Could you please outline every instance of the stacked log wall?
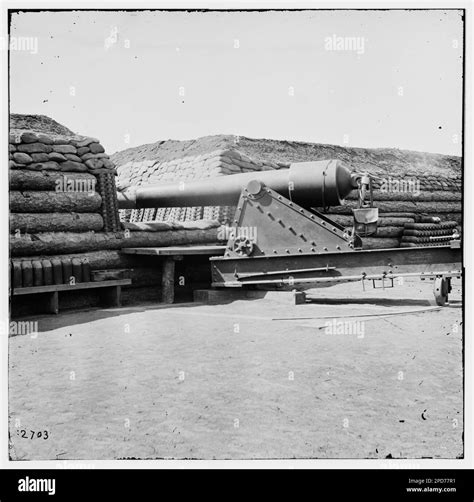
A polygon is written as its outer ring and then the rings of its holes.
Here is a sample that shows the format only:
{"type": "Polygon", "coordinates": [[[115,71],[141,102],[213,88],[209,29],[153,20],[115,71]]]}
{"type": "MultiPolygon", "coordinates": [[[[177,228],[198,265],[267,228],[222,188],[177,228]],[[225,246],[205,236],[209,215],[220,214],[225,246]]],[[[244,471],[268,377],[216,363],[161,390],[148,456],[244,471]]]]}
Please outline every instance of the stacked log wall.
{"type": "MultiPolygon", "coordinates": [[[[362,240],[366,249],[375,248],[399,247],[405,224],[421,221],[425,218],[438,218],[442,222],[451,221],[456,222],[458,231],[462,231],[462,177],[460,173],[443,176],[420,175],[412,171],[407,171],[403,177],[397,178],[384,177],[378,172],[373,173],[373,196],[374,206],[378,207],[379,213],[379,221],[377,233],[362,240]]],[[[328,216],[347,227],[352,225],[352,210],[358,207],[357,192],[353,191],[347,198],[343,205],[330,208],[328,216]]]]}
{"type": "MultiPolygon", "coordinates": [[[[125,302],[137,298],[159,298],[161,281],[160,260],[128,256],[119,251],[124,247],[157,246],[214,243],[218,241],[217,228],[152,232],[130,231],[120,223],[117,205],[115,184],[116,170],[99,141],[93,138],[83,136],[46,134],[36,130],[13,130],[10,135],[9,147],[10,251],[12,271],[16,262],[37,263],[58,259],[65,262],[75,259],[85,260],[89,265],[91,271],[107,269],[127,269],[128,275],[132,280],[132,287],[137,293],[124,291],[125,302]]],[[[96,306],[97,293],[91,290],[61,294],[63,307],[96,306]]],[[[27,311],[34,312],[35,298],[16,297],[27,311]]]]}

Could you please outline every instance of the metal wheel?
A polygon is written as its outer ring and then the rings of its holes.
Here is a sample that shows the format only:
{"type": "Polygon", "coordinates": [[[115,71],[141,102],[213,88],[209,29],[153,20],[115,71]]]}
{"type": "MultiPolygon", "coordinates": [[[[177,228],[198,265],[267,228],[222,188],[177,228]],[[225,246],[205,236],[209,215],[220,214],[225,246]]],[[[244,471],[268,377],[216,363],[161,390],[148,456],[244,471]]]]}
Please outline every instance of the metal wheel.
{"type": "Polygon", "coordinates": [[[249,256],[252,254],[254,245],[252,241],[244,236],[240,236],[235,239],[232,246],[233,251],[242,256],[249,256]]]}
{"type": "Polygon", "coordinates": [[[435,300],[437,305],[441,306],[445,305],[448,299],[448,295],[451,289],[450,284],[450,280],[442,277],[436,277],[434,285],[434,294],[435,300]]]}

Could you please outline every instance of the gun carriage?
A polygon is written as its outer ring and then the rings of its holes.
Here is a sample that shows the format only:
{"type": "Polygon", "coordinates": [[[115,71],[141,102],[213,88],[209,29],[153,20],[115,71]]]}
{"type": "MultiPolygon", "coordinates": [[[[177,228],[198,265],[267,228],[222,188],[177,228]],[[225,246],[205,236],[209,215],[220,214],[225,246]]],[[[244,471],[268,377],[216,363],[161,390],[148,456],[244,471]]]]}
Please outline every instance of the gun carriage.
{"type": "Polygon", "coordinates": [[[364,173],[352,173],[338,160],[293,163],[289,169],[238,174],[203,180],[134,187],[118,194],[119,208],[182,207],[213,205],[236,205],[233,226],[229,229],[225,255],[210,257],[213,288],[235,288],[252,287],[302,290],[339,282],[362,281],[382,282],[382,287],[392,287],[394,279],[402,277],[434,278],[434,295],[438,305],[444,305],[451,290],[451,278],[462,276],[462,253],[459,238],[454,238],[445,245],[367,250],[363,248],[363,237],[377,231],[378,209],[373,205],[371,177],[364,173]],[[324,212],[326,208],[344,204],[344,199],[354,190],[358,190],[358,208],[353,210],[354,223],[352,228],[346,228],[333,221],[324,212]]]}

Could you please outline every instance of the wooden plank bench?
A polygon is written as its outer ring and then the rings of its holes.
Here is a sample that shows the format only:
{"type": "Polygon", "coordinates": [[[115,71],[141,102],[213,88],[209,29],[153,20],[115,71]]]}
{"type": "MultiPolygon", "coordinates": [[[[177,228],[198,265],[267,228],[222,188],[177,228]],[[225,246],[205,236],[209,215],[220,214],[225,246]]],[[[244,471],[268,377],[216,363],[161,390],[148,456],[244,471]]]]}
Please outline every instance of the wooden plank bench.
{"type": "Polygon", "coordinates": [[[60,284],[17,288],[12,291],[12,296],[24,295],[43,294],[46,298],[45,305],[49,313],[59,314],[59,292],[64,291],[69,291],[89,289],[101,289],[101,299],[104,306],[112,306],[116,307],[121,305],[121,287],[132,283],[131,279],[119,279],[117,280],[111,280],[92,282],[85,282],[73,284],[60,284]]]}
{"type": "Polygon", "coordinates": [[[226,249],[226,245],[202,245],[198,246],[183,246],[161,247],[150,247],[128,248],[123,248],[122,253],[131,255],[164,256],[162,268],[162,302],[170,304],[174,303],[175,289],[175,262],[182,260],[184,256],[202,255],[215,256],[223,255],[226,249]]]}

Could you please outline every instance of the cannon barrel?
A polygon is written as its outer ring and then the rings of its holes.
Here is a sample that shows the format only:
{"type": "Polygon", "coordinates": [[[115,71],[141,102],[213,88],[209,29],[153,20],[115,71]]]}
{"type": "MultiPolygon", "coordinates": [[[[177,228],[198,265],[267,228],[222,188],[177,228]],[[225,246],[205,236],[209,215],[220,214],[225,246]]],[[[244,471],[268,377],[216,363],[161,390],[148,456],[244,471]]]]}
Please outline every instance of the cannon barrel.
{"type": "Polygon", "coordinates": [[[130,188],[122,192],[118,192],[118,201],[120,209],[133,208],[210,206],[227,205],[236,205],[242,191],[250,181],[257,180],[278,193],[304,207],[324,207],[341,205],[343,200],[357,185],[357,175],[353,174],[337,160],[326,160],[290,164],[290,168],[270,171],[260,171],[224,176],[193,181],[186,181],[163,184],[145,185],[130,188]]]}

